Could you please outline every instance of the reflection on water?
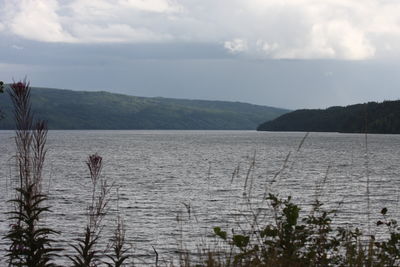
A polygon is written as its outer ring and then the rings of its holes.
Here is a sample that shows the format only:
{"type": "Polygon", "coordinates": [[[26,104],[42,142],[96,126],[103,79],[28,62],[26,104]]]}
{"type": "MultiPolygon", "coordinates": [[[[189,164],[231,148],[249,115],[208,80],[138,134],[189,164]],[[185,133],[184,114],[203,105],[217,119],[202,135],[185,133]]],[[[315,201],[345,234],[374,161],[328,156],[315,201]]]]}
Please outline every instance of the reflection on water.
{"type": "MultiPolygon", "coordinates": [[[[87,155],[98,152],[104,159],[103,175],[114,182],[119,192],[119,209],[124,217],[128,240],[138,258],[137,263],[154,260],[153,245],[164,260],[170,259],[178,248],[192,248],[203,244],[215,225],[228,229],[245,223],[249,205],[243,196],[244,190],[250,198],[253,210],[269,208],[261,199],[266,191],[278,193],[282,196],[293,195],[295,203],[301,203],[305,213],[318,192],[326,207],[340,209],[335,218],[337,224],[365,224],[367,219],[367,176],[370,182],[370,215],[374,222],[378,217],[381,207],[388,207],[394,217],[400,215],[396,208],[399,196],[400,136],[390,135],[368,135],[368,154],[366,154],[365,135],[328,133],[311,133],[298,152],[297,148],[305,133],[278,133],[243,131],[49,131],[48,152],[45,169],[46,187],[50,195],[50,203],[54,212],[45,220],[63,233],[60,238],[61,242],[68,243],[82,233],[90,189],[90,184],[85,163],[87,155]],[[251,173],[247,175],[254,156],[255,163],[251,173]]],[[[13,133],[9,131],[0,131],[1,188],[0,203],[3,212],[0,216],[0,228],[2,236],[8,226],[4,212],[8,210],[6,201],[13,193],[10,177],[13,173],[13,133]]],[[[117,204],[115,192],[109,215],[105,222],[104,236],[108,236],[115,224],[117,204]]]]}

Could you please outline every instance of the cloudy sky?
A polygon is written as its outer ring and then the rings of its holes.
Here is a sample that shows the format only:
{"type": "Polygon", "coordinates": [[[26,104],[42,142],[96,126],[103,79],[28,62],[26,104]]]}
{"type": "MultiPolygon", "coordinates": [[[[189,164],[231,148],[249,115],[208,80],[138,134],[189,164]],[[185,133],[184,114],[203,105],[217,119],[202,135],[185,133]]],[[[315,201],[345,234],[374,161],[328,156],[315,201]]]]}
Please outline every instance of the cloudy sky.
{"type": "Polygon", "coordinates": [[[400,99],[400,2],[396,0],[149,0],[0,0],[0,78],[6,82],[27,76],[33,86],[53,87],[80,90],[104,90],[134,95],[205,99],[228,100],[290,108],[322,108],[334,105],[345,105],[360,102],[400,99]]]}

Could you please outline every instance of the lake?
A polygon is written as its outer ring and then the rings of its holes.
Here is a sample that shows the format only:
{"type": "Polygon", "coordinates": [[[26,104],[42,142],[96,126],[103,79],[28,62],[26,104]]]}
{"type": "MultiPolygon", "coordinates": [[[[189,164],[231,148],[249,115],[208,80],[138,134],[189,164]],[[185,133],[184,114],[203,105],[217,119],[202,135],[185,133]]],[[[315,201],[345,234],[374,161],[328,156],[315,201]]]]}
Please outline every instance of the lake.
{"type": "MultiPolygon", "coordinates": [[[[389,208],[389,215],[398,218],[400,214],[398,209],[400,181],[400,135],[369,135],[329,133],[311,133],[304,139],[306,133],[292,133],[241,131],[50,131],[48,135],[48,150],[44,173],[44,189],[49,195],[53,212],[44,220],[62,233],[58,238],[64,244],[69,243],[83,232],[86,219],[86,211],[91,194],[91,186],[86,161],[89,154],[97,153],[104,158],[103,176],[113,184],[109,213],[103,222],[105,226],[103,234],[106,238],[115,229],[115,218],[118,211],[124,220],[128,242],[132,247],[137,265],[153,264],[155,257],[153,246],[160,255],[160,261],[167,261],[176,256],[175,252],[183,248],[197,248],[211,243],[213,227],[218,226],[224,229],[246,227],[249,205],[255,210],[264,209],[268,214],[268,204],[262,200],[267,192],[279,193],[282,198],[291,194],[295,203],[301,204],[303,212],[307,213],[316,196],[329,208],[338,209],[334,219],[336,225],[360,225],[373,233],[377,231],[374,222],[380,218],[380,210],[384,207],[389,208]],[[370,216],[371,222],[369,227],[366,221],[370,216]]],[[[0,228],[2,237],[8,228],[7,217],[4,213],[11,208],[5,201],[13,196],[13,176],[15,172],[15,150],[12,131],[0,131],[1,188],[0,201],[2,212],[0,216],[0,228]]],[[[4,252],[0,252],[0,265],[4,265],[4,252]]]]}

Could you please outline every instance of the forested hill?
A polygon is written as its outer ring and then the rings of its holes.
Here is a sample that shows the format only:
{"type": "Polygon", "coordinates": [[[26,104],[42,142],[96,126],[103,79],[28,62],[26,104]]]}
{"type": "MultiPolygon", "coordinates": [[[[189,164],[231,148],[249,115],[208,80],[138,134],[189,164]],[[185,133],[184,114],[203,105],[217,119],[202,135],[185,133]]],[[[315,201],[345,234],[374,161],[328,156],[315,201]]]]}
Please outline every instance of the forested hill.
{"type": "MultiPolygon", "coordinates": [[[[213,101],[137,97],[105,92],[89,92],[41,88],[32,88],[31,96],[32,100],[32,108],[36,117],[47,120],[50,129],[225,129],[255,129],[262,121],[273,119],[289,111],[277,108],[235,102],[213,101]]],[[[0,94],[0,109],[4,111],[5,117],[0,122],[0,129],[14,129],[11,100],[7,94],[0,94]]]]}
{"type": "Polygon", "coordinates": [[[297,110],[283,115],[274,120],[262,124],[256,129],[262,131],[296,131],[319,132],[332,132],[355,133],[362,133],[366,132],[371,133],[400,134],[400,101],[385,101],[381,103],[371,102],[363,104],[352,105],[344,107],[332,107],[322,110],[297,110]]]}

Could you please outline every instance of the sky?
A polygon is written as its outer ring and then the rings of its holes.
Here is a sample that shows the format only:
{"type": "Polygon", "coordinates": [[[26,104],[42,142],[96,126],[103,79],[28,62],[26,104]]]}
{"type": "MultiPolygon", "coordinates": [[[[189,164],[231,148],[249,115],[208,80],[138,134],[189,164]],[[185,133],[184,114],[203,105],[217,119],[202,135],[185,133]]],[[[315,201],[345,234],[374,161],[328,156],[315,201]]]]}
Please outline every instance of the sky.
{"type": "Polygon", "coordinates": [[[329,106],[346,105],[370,101],[400,100],[400,2],[396,0],[149,0],[0,0],[0,80],[7,82],[27,77],[32,86],[94,91],[102,90],[140,96],[238,101],[292,109],[305,108],[325,108],[329,106]]]}

